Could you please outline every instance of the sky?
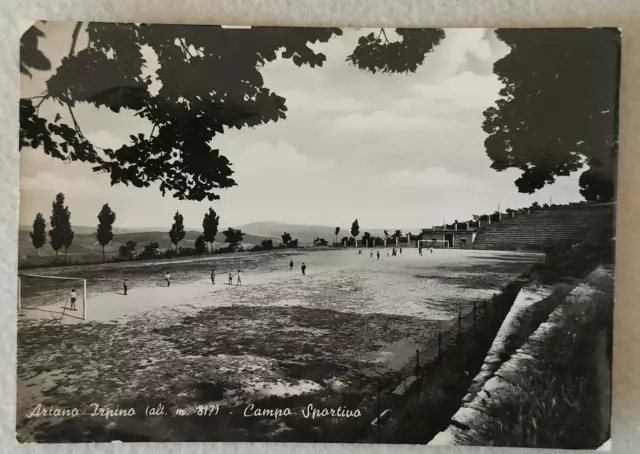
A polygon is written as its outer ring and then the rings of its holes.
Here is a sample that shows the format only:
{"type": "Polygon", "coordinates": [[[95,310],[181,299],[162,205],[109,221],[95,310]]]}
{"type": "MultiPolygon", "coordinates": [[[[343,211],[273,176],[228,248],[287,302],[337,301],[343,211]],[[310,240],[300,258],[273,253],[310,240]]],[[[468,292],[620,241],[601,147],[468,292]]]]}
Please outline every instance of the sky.
{"type": "MultiPolygon", "coordinates": [[[[260,221],[337,226],[348,226],[357,217],[361,226],[372,228],[422,228],[497,210],[528,206],[534,201],[560,203],[582,200],[578,192],[578,173],[562,178],[532,195],[518,193],[514,183],[520,172],[513,169],[499,173],[491,169],[484,147],[483,111],[494,104],[502,84],[492,72],[493,63],[507,54],[509,49],[488,29],[445,29],[446,36],[413,75],[372,74],[357,69],[344,61],[357,44],[358,38],[372,30],[346,28],[342,36],[311,46],[328,57],[322,68],[297,67],[289,60],[278,59],[261,69],[266,87],[286,98],[287,120],[255,127],[228,131],[214,139],[213,146],[230,159],[238,186],[220,191],[220,201],[188,202],[162,196],[157,186],[142,188],[110,185],[109,175],[93,173],[88,164],[64,162],[48,157],[40,150],[22,149],[20,225],[30,225],[38,211],[49,217],[56,193],[63,192],[72,214],[72,225],[95,226],[99,210],[105,202],[117,213],[116,228],[169,228],[176,209],[182,213],[187,228],[200,228],[204,213],[211,205],[219,215],[222,228],[260,221]]],[[[117,148],[128,141],[131,134],[151,132],[151,123],[128,112],[118,114],[81,103],[75,111],[83,133],[97,146],[117,148]]],[[[39,47],[52,61],[53,71],[68,51],[73,23],[49,22],[38,26],[47,35],[39,47]]],[[[34,72],[32,79],[21,74],[21,97],[41,95],[52,72],[34,72]]],[[[41,106],[41,114],[51,119],[59,112],[65,121],[67,113],[50,100],[41,106]]],[[[88,44],[84,29],[79,36],[77,50],[88,44]]],[[[155,71],[154,55],[149,53],[148,71],[155,71]]],[[[388,30],[389,40],[398,36],[388,30]]]]}

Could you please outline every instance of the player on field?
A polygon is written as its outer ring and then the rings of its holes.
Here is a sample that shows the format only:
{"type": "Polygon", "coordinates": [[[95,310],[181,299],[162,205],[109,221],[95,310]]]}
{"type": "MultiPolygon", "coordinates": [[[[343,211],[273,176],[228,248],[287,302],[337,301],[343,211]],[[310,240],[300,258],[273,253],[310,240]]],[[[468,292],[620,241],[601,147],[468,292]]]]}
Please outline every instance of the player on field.
{"type": "Polygon", "coordinates": [[[380,256],[380,252],[378,249],[377,254],[377,260],[379,260],[380,256]]]}
{"type": "Polygon", "coordinates": [[[302,275],[306,275],[306,264],[303,262],[301,266],[302,275]]]}
{"type": "Polygon", "coordinates": [[[233,277],[232,272],[229,272],[228,279],[228,285],[232,285],[233,281],[233,277]]]}
{"type": "Polygon", "coordinates": [[[69,295],[71,306],[70,310],[75,311],[76,311],[76,307],[75,305],[77,300],[77,296],[75,288],[72,288],[72,289],[69,295]]]}
{"type": "Polygon", "coordinates": [[[241,272],[242,271],[238,270],[237,275],[237,282],[236,286],[240,286],[242,285],[241,278],[241,272]]]}
{"type": "Polygon", "coordinates": [[[293,260],[291,259],[289,264],[290,268],[290,271],[292,271],[294,264],[293,260]]]}
{"type": "Polygon", "coordinates": [[[373,258],[373,253],[374,255],[373,250],[374,249],[371,249],[370,252],[370,257],[373,258]]]}
{"type": "Polygon", "coordinates": [[[215,269],[212,269],[211,272],[211,281],[214,286],[215,284],[216,273],[215,269]]]}
{"type": "Polygon", "coordinates": [[[128,283],[126,278],[124,278],[123,283],[124,296],[125,295],[127,295],[128,287],[128,283]]]}
{"type": "Polygon", "coordinates": [[[165,280],[167,284],[167,287],[169,287],[171,282],[171,277],[169,271],[166,271],[165,276],[165,280]]]}

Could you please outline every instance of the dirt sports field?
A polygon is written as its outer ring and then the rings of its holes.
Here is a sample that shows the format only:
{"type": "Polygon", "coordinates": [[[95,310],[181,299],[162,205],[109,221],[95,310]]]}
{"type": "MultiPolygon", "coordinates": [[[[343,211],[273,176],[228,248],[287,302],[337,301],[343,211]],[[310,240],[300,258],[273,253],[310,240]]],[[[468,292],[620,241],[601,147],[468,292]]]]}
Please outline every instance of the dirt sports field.
{"type": "Polygon", "coordinates": [[[404,250],[402,255],[388,258],[383,248],[379,261],[363,248],[363,256],[352,250],[285,251],[220,255],[198,259],[124,263],[27,271],[28,273],[86,278],[88,293],[87,321],[68,316],[56,323],[73,282],[24,277],[21,284],[22,306],[18,318],[18,386],[17,433],[20,441],[176,440],[283,440],[301,438],[295,434],[305,430],[317,435],[319,421],[302,422],[298,411],[311,403],[316,408],[341,406],[353,410],[363,404],[368,384],[407,365],[415,351],[432,342],[439,329],[477,302],[492,295],[540,259],[540,255],[485,251],[439,250],[419,256],[416,249],[404,250]],[[63,417],[48,414],[27,418],[40,403],[42,410],[78,409],[78,415],[63,417]],[[295,414],[277,418],[255,415],[257,408],[291,408],[295,414]],[[134,409],[134,416],[92,415],[98,409],[134,409]],[[227,285],[227,273],[242,270],[242,287],[227,285]],[[162,278],[166,270],[171,272],[172,284],[167,288],[162,278]],[[129,280],[128,296],[122,294],[122,279],[129,280]],[[217,272],[216,285],[211,285],[210,274],[213,267],[217,272]],[[252,417],[245,416],[248,404],[254,404],[252,417]],[[301,275],[300,263],[307,263],[307,276],[301,275]],[[149,415],[149,408],[156,409],[159,415],[149,415]],[[294,260],[294,269],[289,272],[289,260],[294,260]]]}

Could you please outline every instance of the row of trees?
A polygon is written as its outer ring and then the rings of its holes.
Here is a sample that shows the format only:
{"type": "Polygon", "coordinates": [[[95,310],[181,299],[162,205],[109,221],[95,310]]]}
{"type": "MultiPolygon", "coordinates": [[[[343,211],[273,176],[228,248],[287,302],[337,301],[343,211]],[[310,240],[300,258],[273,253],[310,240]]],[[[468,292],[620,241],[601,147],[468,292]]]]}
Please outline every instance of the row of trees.
{"type": "MultiPolygon", "coordinates": [[[[374,237],[368,232],[363,232],[362,240],[367,244],[373,237],[374,245],[383,245],[385,241],[391,238],[398,238],[402,237],[402,231],[398,229],[391,235],[388,230],[384,230],[384,239],[379,237],[374,237]]],[[[350,231],[352,237],[345,236],[341,238],[340,242],[348,245],[349,246],[355,245],[360,232],[359,222],[356,218],[352,224],[350,231]]],[[[335,243],[338,243],[338,239],[341,229],[340,227],[336,227],[334,232],[335,236],[335,243]]],[[[407,233],[408,237],[410,237],[412,233],[407,233]]]]}
{"type": "MultiPolygon", "coordinates": [[[[52,205],[52,212],[48,234],[51,246],[57,256],[60,249],[64,247],[66,259],[68,248],[72,245],[75,235],[71,225],[71,212],[65,204],[65,197],[63,193],[58,193],[52,205]]],[[[198,252],[213,252],[213,244],[218,233],[219,217],[213,209],[209,208],[202,221],[203,233],[197,238],[194,249],[198,252]]],[[[108,204],[104,204],[97,217],[99,222],[97,228],[96,237],[102,248],[103,263],[106,259],[105,248],[110,244],[114,237],[113,226],[116,220],[116,213],[110,208],[108,204]]],[[[47,242],[47,226],[43,213],[37,213],[30,234],[33,246],[37,250],[35,255],[39,257],[39,251],[47,242]]],[[[179,243],[185,238],[184,218],[177,210],[173,218],[174,222],[168,234],[171,242],[174,246],[174,253],[177,254],[179,243]]],[[[229,249],[235,250],[244,238],[244,234],[241,230],[230,227],[223,232],[229,249]]],[[[135,254],[137,243],[131,239],[119,247],[119,258],[132,258],[135,254]]],[[[151,242],[146,245],[141,257],[150,258],[157,255],[159,246],[158,242],[151,242]]]]}
{"type": "MultiPolygon", "coordinates": [[[[58,193],[52,205],[52,214],[50,218],[50,223],[51,227],[48,233],[50,240],[50,244],[57,257],[59,249],[64,247],[65,253],[65,258],[67,255],[67,251],[73,242],[74,236],[74,232],[71,226],[71,214],[69,210],[65,205],[65,198],[63,193],[58,193]]],[[[39,255],[39,249],[45,245],[47,239],[46,222],[42,213],[37,213],[36,217],[33,223],[33,229],[30,235],[33,244],[36,249],[36,255],[39,255]]]]}

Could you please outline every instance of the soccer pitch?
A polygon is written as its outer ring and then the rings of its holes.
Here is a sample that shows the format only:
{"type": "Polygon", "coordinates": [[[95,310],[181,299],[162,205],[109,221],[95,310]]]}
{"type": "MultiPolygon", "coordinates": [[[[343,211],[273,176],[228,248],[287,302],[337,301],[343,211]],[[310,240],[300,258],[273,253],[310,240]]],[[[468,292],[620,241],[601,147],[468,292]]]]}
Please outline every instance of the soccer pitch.
{"type": "MultiPolygon", "coordinates": [[[[39,435],[68,429],[69,424],[95,425],[95,420],[67,419],[42,426],[42,417],[35,420],[20,417],[45,400],[49,405],[87,407],[92,403],[124,408],[160,402],[168,407],[192,409],[199,404],[221,404],[228,408],[275,398],[313,398],[356,392],[368,378],[381,377],[405,366],[417,349],[432,341],[439,328],[498,291],[540,259],[540,255],[508,252],[449,250],[424,251],[420,257],[416,249],[405,249],[401,255],[388,257],[385,248],[371,258],[369,249],[353,250],[284,251],[216,255],[196,260],[135,262],[42,270],[32,273],[87,278],[88,296],[87,321],[64,316],[59,324],[51,320],[70,290],[57,281],[41,283],[24,280],[18,332],[18,437],[35,441],[39,435]],[[164,271],[170,271],[172,280],[169,288],[163,279],[164,271]],[[125,297],[121,283],[126,277],[130,285],[125,297]],[[236,271],[242,272],[242,286],[237,286],[236,271]],[[210,279],[212,268],[217,274],[215,286],[210,279]],[[229,272],[234,274],[233,285],[227,285],[229,272]],[[303,262],[308,266],[303,277],[300,267],[303,262]]],[[[149,427],[141,423],[145,439],[157,439],[162,422],[149,427]]],[[[230,439],[242,439],[239,428],[227,427],[230,439]]],[[[136,418],[123,418],[129,432],[136,418]]],[[[105,431],[105,440],[118,437],[105,431]]],[[[277,427],[266,427],[262,432],[277,431],[277,427]]]]}

